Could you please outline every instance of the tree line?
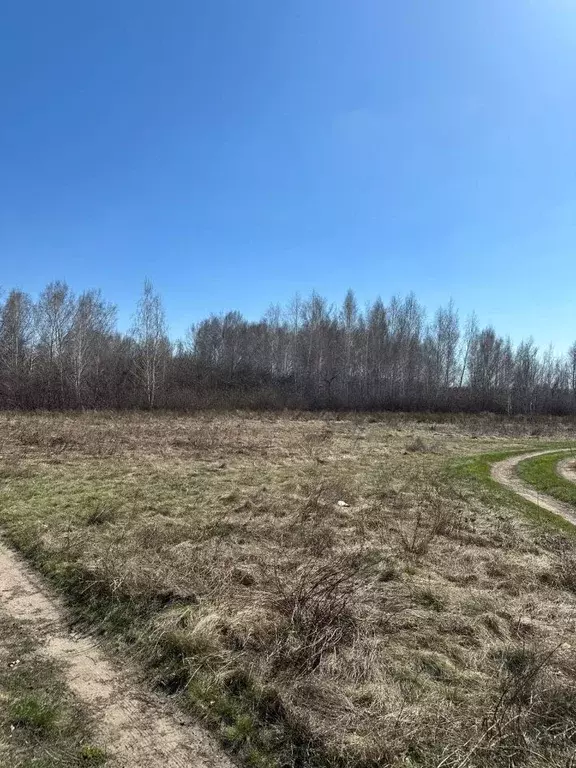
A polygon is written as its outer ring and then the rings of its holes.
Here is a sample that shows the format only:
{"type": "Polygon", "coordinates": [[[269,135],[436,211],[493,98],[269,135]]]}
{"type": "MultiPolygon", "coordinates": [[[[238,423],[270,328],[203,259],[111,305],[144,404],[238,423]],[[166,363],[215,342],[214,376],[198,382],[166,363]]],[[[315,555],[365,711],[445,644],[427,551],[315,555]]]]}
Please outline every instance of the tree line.
{"type": "Polygon", "coordinates": [[[531,339],[514,345],[491,327],[480,328],[474,315],[462,323],[453,302],[438,309],[430,319],[414,295],[393,298],[386,304],[379,298],[361,310],[352,291],[347,293],[341,306],[331,305],[316,292],[304,300],[297,295],[287,307],[271,306],[259,321],[249,321],[236,311],[211,316],[191,327],[183,340],[170,341],[162,300],[148,280],[145,284],[129,332],[122,333],[117,330],[116,308],[95,289],[75,295],[63,281],[51,282],[35,301],[21,290],[9,291],[0,306],[0,407],[7,409],[158,408],[182,409],[211,408],[388,409],[399,410],[488,411],[511,414],[576,414],[576,342],[564,357],[550,349],[540,352],[531,339]]]}

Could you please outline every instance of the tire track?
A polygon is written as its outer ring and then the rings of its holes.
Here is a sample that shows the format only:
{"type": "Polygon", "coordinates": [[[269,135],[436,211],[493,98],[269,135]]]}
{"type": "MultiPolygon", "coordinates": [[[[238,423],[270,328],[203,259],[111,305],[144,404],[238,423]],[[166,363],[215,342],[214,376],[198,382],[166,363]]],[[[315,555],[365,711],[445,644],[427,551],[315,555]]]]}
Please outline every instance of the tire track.
{"type": "Polygon", "coordinates": [[[576,461],[573,456],[572,458],[562,459],[557,466],[557,471],[560,476],[564,479],[570,481],[568,482],[576,483],[576,461]]]}
{"type": "Polygon", "coordinates": [[[64,608],[60,600],[49,593],[40,580],[17,555],[0,541],[0,600],[14,620],[26,624],[41,644],[40,653],[59,665],[70,688],[94,723],[98,740],[112,759],[108,764],[121,768],[232,768],[232,764],[207,734],[189,718],[175,709],[169,701],[141,689],[135,682],[133,673],[125,669],[120,672],[90,638],[73,634],[68,631],[64,617],[64,608]]]}
{"type": "Polygon", "coordinates": [[[491,469],[491,477],[497,482],[523,498],[550,512],[555,513],[576,526],[576,509],[569,504],[560,501],[544,493],[540,492],[519,478],[516,473],[516,469],[519,463],[525,460],[548,454],[575,450],[571,448],[567,448],[532,452],[511,457],[494,464],[491,469]]]}

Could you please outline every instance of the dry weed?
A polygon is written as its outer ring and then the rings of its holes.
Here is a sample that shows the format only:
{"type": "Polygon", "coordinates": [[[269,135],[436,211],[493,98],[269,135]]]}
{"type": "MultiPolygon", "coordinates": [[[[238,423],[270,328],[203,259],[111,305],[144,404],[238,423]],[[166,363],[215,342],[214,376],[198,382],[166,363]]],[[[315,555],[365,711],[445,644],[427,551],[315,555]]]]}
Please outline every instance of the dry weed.
{"type": "Polygon", "coordinates": [[[458,529],[460,520],[459,515],[449,504],[446,500],[433,491],[422,491],[417,502],[417,508],[413,521],[407,530],[401,530],[399,536],[402,549],[408,555],[418,558],[427,554],[433,541],[439,536],[446,536],[454,534],[458,529]]]}
{"type": "Polygon", "coordinates": [[[273,654],[275,667],[289,669],[298,673],[314,670],[321,662],[324,657],[342,644],[351,640],[356,627],[356,620],[353,603],[360,587],[359,578],[368,569],[360,556],[341,556],[325,562],[310,559],[295,568],[287,579],[275,567],[267,574],[266,583],[267,598],[270,605],[284,620],[279,632],[278,642],[273,654]]]}

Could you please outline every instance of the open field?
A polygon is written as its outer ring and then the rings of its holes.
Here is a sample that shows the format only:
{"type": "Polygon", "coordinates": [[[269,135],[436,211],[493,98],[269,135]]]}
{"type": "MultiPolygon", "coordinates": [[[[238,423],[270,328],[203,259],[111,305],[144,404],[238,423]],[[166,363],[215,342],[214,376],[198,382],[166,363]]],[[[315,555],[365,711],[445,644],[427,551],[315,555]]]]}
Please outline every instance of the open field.
{"type": "Polygon", "coordinates": [[[186,417],[142,414],[28,415],[0,415],[3,439],[0,469],[0,523],[5,536],[67,598],[71,620],[99,636],[109,654],[128,655],[145,671],[150,686],[165,692],[217,734],[229,753],[251,766],[568,766],[576,747],[576,653],[573,647],[576,624],[576,538],[571,524],[523,500],[490,480],[490,464],[510,454],[573,446],[576,436],[574,422],[549,419],[536,422],[474,417],[213,415],[186,417]]]}

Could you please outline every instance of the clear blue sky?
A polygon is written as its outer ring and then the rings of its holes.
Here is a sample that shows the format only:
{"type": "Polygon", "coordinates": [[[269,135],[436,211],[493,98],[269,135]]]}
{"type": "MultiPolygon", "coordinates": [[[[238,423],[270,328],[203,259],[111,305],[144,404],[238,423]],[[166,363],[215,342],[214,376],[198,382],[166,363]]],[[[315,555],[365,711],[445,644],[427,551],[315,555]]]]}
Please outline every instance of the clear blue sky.
{"type": "Polygon", "coordinates": [[[49,280],[62,277],[75,289],[98,287],[119,306],[121,323],[126,323],[146,275],[162,293],[174,334],[208,312],[236,308],[253,318],[269,304],[315,288],[332,300],[340,300],[350,285],[361,300],[413,290],[431,308],[453,296],[463,315],[475,307],[481,320],[516,339],[532,333],[541,346],[552,340],[560,352],[576,337],[576,6],[572,0],[281,0],[99,0],[21,0],[3,4],[0,32],[0,284],[36,293],[49,280]]]}

